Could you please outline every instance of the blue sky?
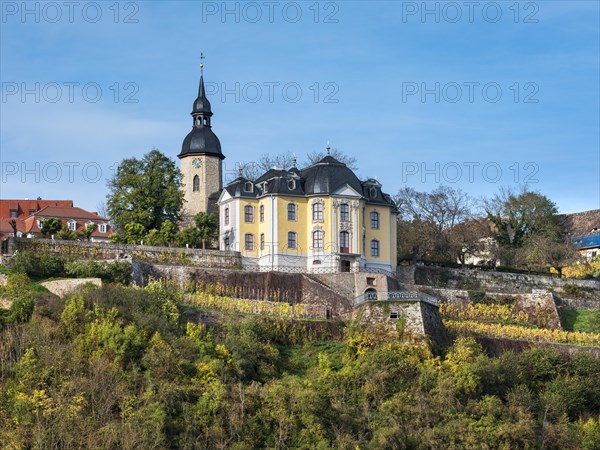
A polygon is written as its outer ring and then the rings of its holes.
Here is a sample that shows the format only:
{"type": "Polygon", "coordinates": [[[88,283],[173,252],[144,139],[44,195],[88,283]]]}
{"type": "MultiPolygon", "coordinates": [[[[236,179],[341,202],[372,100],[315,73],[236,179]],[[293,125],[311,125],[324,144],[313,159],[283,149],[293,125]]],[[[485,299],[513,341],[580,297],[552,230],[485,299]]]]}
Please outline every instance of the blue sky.
{"type": "Polygon", "coordinates": [[[501,187],[516,187],[524,182],[555,200],[561,213],[600,208],[600,134],[599,3],[595,1],[479,2],[471,8],[463,2],[205,2],[179,1],[111,2],[3,2],[0,22],[2,99],[0,104],[1,198],[67,198],[92,211],[106,198],[106,180],[121,159],[141,156],[154,147],[175,158],[192,124],[189,114],[198,89],[200,53],[205,53],[205,78],[214,112],[213,129],[221,140],[228,178],[239,161],[251,161],[266,153],[295,152],[300,160],[306,153],[325,148],[326,143],[358,159],[360,177],[377,177],[391,195],[406,184],[418,190],[431,190],[441,183],[459,187],[476,197],[492,195],[501,187]]]}

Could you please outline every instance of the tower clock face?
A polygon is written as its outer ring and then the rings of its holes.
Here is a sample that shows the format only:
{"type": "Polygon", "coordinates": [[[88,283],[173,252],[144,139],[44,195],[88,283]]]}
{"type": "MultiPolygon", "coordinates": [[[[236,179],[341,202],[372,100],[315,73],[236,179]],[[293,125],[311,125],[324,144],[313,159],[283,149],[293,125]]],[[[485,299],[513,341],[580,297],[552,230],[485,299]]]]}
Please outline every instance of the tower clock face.
{"type": "Polygon", "coordinates": [[[199,169],[202,167],[202,161],[198,158],[196,158],[192,160],[192,164],[194,168],[199,169]]]}

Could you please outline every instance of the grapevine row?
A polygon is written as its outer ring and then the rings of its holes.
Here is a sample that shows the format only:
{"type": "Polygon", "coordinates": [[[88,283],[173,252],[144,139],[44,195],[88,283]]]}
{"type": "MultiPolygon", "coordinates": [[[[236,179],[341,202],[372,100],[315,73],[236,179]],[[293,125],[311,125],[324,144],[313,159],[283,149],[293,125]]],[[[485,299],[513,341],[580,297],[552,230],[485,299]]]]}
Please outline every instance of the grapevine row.
{"type": "Polygon", "coordinates": [[[318,306],[299,303],[293,304],[260,300],[242,299],[225,296],[220,296],[205,292],[200,292],[186,296],[186,303],[198,306],[224,310],[233,312],[268,315],[280,317],[299,318],[324,318],[325,315],[318,306]]]}
{"type": "Polygon", "coordinates": [[[518,325],[527,326],[532,325],[528,314],[522,311],[515,311],[514,305],[484,304],[474,304],[470,303],[465,305],[460,305],[449,303],[441,303],[439,307],[440,313],[442,317],[458,321],[467,320],[490,323],[493,322],[512,323],[518,325]]]}
{"type": "Polygon", "coordinates": [[[481,335],[496,338],[504,338],[525,340],[537,342],[542,342],[572,344],[584,346],[591,346],[600,347],[600,334],[594,333],[576,332],[571,332],[567,331],[524,327],[516,325],[505,325],[489,323],[484,323],[468,320],[461,321],[451,320],[444,320],[443,322],[447,329],[463,334],[474,335],[481,335]]]}

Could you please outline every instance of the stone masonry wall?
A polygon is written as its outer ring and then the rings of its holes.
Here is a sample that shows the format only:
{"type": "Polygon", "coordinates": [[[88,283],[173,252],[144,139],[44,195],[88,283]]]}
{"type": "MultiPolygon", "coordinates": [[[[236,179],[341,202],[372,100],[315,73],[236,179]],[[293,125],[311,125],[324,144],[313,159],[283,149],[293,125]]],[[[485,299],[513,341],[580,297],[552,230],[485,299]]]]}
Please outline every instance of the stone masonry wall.
{"type": "Polygon", "coordinates": [[[70,257],[81,259],[108,260],[132,258],[153,263],[210,267],[241,267],[241,256],[239,252],[229,251],[209,250],[168,247],[162,247],[71,241],[65,241],[46,239],[11,238],[7,240],[6,250],[8,254],[12,254],[16,251],[30,250],[35,252],[47,251],[70,257]]]}
{"type": "Polygon", "coordinates": [[[573,299],[584,299],[590,301],[585,304],[590,307],[596,304],[596,308],[600,308],[600,281],[558,278],[548,276],[508,273],[492,271],[485,271],[473,269],[458,269],[428,266],[406,266],[398,268],[398,276],[405,284],[409,284],[413,273],[412,279],[414,284],[446,289],[467,290],[480,290],[488,292],[505,293],[519,293],[526,294],[531,293],[535,290],[545,290],[557,292],[562,297],[573,299]]]}
{"type": "Polygon", "coordinates": [[[330,287],[337,292],[349,298],[354,298],[362,294],[368,289],[373,289],[379,292],[386,292],[398,290],[398,284],[397,280],[386,275],[382,274],[363,272],[350,273],[346,272],[322,274],[309,274],[309,278],[317,279],[330,287]]]}
{"type": "Polygon", "coordinates": [[[235,291],[237,296],[244,298],[278,301],[283,301],[291,303],[304,303],[318,305],[329,311],[334,319],[350,317],[352,310],[352,298],[341,295],[317,279],[312,279],[300,273],[261,272],[227,269],[192,267],[152,264],[140,261],[132,259],[133,280],[137,285],[145,286],[151,278],[160,279],[164,278],[178,281],[182,287],[191,283],[191,287],[203,284],[219,284],[235,291]]]}

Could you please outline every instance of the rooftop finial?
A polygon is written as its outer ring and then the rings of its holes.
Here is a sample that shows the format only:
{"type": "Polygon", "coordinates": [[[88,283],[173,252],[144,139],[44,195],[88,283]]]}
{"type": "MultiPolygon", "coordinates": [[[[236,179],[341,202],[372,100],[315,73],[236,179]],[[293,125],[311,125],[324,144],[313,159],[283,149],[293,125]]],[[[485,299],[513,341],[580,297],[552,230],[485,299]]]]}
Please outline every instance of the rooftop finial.
{"type": "Polygon", "coordinates": [[[296,167],[297,163],[297,159],[295,153],[293,153],[291,162],[292,166],[292,167],[296,167]]]}
{"type": "Polygon", "coordinates": [[[201,62],[200,66],[201,70],[201,75],[203,75],[203,68],[204,66],[203,62],[205,58],[205,55],[204,57],[203,52],[201,52],[201,57],[200,55],[201,62]]]}
{"type": "Polygon", "coordinates": [[[241,164],[239,164],[238,169],[238,176],[241,177],[242,177],[243,173],[243,165],[241,164]]]}
{"type": "Polygon", "coordinates": [[[326,149],[327,155],[330,155],[331,148],[329,144],[329,139],[327,142],[326,149]]]}

